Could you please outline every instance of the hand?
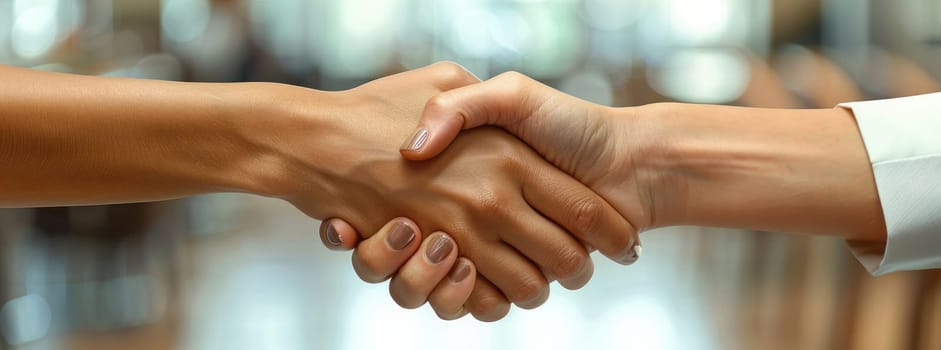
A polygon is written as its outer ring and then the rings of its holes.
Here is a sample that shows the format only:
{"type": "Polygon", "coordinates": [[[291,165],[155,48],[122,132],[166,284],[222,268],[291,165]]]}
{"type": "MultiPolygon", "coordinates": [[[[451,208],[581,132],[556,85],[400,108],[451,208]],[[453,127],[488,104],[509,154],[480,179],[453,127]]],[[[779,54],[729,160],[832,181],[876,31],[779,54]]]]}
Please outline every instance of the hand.
{"type": "MultiPolygon", "coordinates": [[[[442,232],[438,232],[422,243],[422,233],[415,223],[406,218],[396,218],[385,225],[380,231],[361,241],[359,233],[348,223],[340,219],[324,220],[321,225],[320,236],[323,243],[328,249],[341,251],[355,249],[353,256],[353,267],[358,276],[364,281],[376,283],[392,277],[389,287],[390,294],[395,302],[403,306],[414,307],[428,301],[439,318],[450,320],[457,319],[467,314],[464,302],[474,303],[481,302],[480,298],[469,298],[477,278],[476,267],[471,261],[463,257],[457,257],[457,249],[451,249],[443,259],[432,258],[440,254],[443,240],[447,240],[453,244],[453,238],[442,232]],[[406,225],[414,230],[416,236],[404,248],[396,249],[388,243],[388,235],[401,225],[406,225]]],[[[497,301],[505,309],[506,304],[501,297],[497,301]]],[[[481,309],[476,305],[471,305],[472,309],[481,309]]],[[[506,309],[497,311],[505,313],[506,309]]]]}
{"type": "MultiPolygon", "coordinates": [[[[634,156],[650,137],[638,131],[637,118],[611,118],[609,109],[560,92],[518,73],[509,72],[482,83],[459,88],[438,94],[427,103],[417,130],[401,150],[402,155],[411,160],[427,160],[444,151],[461,129],[468,129],[487,124],[499,126],[519,137],[552,163],[596,191],[628,219],[634,228],[645,229],[655,224],[652,206],[653,199],[644,180],[653,176],[636,171],[634,156]]],[[[617,259],[625,254],[623,250],[598,245],[599,250],[607,256],[617,259]]],[[[633,241],[637,231],[608,231],[603,234],[630,236],[633,241]]],[[[638,244],[636,255],[641,252],[638,244]]]]}
{"type": "Polygon", "coordinates": [[[441,152],[460,130],[487,124],[498,125],[523,139],[548,160],[592,188],[640,230],[659,226],[694,225],[838,236],[854,241],[885,242],[885,225],[868,157],[852,114],[842,108],[801,110],[789,109],[764,109],[672,103],[622,108],[601,107],[564,94],[517,73],[506,73],[482,83],[445,92],[429,100],[413,139],[424,141],[407,143],[401,151],[407,159],[426,160],[441,152]]]}
{"type": "Polygon", "coordinates": [[[593,246],[610,250],[628,250],[633,244],[632,237],[623,235],[603,235],[602,232],[632,232],[632,228],[614,209],[585,186],[544,161],[527,146],[511,136],[493,129],[467,133],[438,159],[420,164],[404,161],[395,149],[417,119],[425,102],[440,92],[472,83],[476,80],[467,72],[451,63],[437,65],[381,79],[349,91],[329,94],[336,107],[325,119],[312,114],[310,90],[287,90],[276,94],[285,104],[287,120],[266,123],[287,123],[288,127],[278,127],[279,134],[255,138],[261,147],[274,155],[273,178],[266,187],[272,196],[284,198],[312,217],[340,217],[351,223],[359,232],[375,232],[393,217],[410,217],[425,232],[443,231],[451,235],[460,247],[460,254],[474,262],[480,275],[471,296],[480,302],[466,304],[475,317],[487,320],[500,319],[507,310],[500,305],[508,300],[527,308],[540,305],[548,297],[546,274],[570,288],[579,288],[590,278],[592,268],[585,249],[576,237],[584,239],[593,246]],[[324,128],[331,131],[316,139],[309,136],[324,128]]]}

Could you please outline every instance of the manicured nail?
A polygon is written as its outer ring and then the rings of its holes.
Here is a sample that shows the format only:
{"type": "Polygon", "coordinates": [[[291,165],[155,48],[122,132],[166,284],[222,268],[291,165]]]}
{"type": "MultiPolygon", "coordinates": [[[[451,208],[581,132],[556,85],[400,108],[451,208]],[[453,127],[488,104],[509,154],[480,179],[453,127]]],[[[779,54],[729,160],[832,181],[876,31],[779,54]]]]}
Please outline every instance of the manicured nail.
{"type": "Polygon", "coordinates": [[[443,235],[437,235],[431,243],[426,249],[426,256],[431,263],[436,264],[444,260],[452,250],[454,245],[451,240],[451,239],[443,235]]]}
{"type": "Polygon", "coordinates": [[[462,281],[468,277],[471,271],[470,263],[464,259],[459,259],[456,264],[451,270],[449,274],[449,280],[453,283],[458,283],[462,281]]]}
{"type": "Polygon", "coordinates": [[[410,226],[402,222],[396,222],[387,236],[386,240],[388,245],[394,250],[401,250],[408,246],[415,237],[415,232],[410,226]]]}
{"type": "Polygon", "coordinates": [[[642,252],[642,245],[638,242],[620,256],[615,259],[619,264],[625,265],[630,265],[636,262],[639,258],[642,252]]]}
{"type": "Polygon", "coordinates": [[[412,151],[420,151],[425,144],[428,138],[429,134],[428,129],[424,128],[419,128],[414,134],[400,149],[412,151]]]}
{"type": "Polygon", "coordinates": [[[342,240],[338,234],[333,224],[329,223],[325,225],[322,225],[321,229],[328,244],[335,247],[342,245],[342,240]]]}

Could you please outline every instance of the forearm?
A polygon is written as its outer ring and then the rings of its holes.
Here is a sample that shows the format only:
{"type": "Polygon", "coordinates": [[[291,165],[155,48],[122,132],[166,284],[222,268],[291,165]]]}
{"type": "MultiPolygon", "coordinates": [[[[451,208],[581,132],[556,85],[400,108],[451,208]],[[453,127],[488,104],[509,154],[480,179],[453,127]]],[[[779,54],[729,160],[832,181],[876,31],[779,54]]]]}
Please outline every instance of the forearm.
{"type": "Polygon", "coordinates": [[[658,189],[654,199],[654,225],[700,225],[840,236],[851,240],[880,241],[885,240],[885,226],[869,160],[852,115],[844,109],[800,110],[764,109],[682,104],[649,105],[630,112],[656,119],[647,121],[661,141],[652,143],[654,150],[638,167],[659,175],[646,177],[658,189]]]}
{"type": "Polygon", "coordinates": [[[266,149],[251,140],[253,129],[261,111],[269,107],[245,97],[262,88],[262,84],[204,84],[93,77],[50,73],[0,66],[0,168],[0,206],[9,207],[108,203],[159,200],[203,193],[226,191],[260,192],[264,191],[264,170],[271,158],[264,155],[266,149]]]}

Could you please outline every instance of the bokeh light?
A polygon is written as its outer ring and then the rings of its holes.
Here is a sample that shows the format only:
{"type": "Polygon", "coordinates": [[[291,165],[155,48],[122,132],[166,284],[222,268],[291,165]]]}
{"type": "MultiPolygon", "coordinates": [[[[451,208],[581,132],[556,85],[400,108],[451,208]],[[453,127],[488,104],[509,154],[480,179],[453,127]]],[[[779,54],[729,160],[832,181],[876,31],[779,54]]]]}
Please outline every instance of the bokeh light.
{"type": "MultiPolygon", "coordinates": [[[[534,348],[641,349],[812,348],[852,348],[859,344],[900,344],[881,348],[941,349],[941,297],[933,274],[912,274],[893,279],[871,279],[852,259],[842,241],[686,227],[644,232],[645,258],[626,268],[597,257],[594,280],[578,292],[553,285],[549,302],[534,311],[515,308],[499,323],[480,323],[469,317],[451,323],[438,320],[429,306],[405,311],[389,299],[387,284],[362,284],[349,266],[349,253],[329,252],[315,238],[316,223],[282,201],[237,194],[214,194],[176,202],[114,206],[0,210],[0,349],[92,348],[275,349],[429,349],[534,348]],[[918,323],[904,334],[892,333],[890,327],[866,328],[858,325],[880,325],[884,318],[918,323]],[[875,301],[859,289],[891,289],[903,297],[875,301]],[[911,295],[899,292],[931,288],[911,295]]],[[[511,70],[523,72],[558,90],[597,104],[620,107],[670,101],[796,108],[829,108],[844,100],[878,98],[941,90],[941,2],[937,0],[888,1],[820,0],[275,0],[0,0],[0,59],[2,63],[41,70],[93,75],[202,82],[260,81],[293,84],[321,90],[344,90],[383,76],[445,60],[455,61],[483,79],[511,70]]]]}
{"type": "Polygon", "coordinates": [[[51,317],[50,306],[44,298],[36,294],[29,294],[7,301],[0,309],[0,333],[5,341],[12,345],[17,345],[40,339],[48,333],[51,323],[51,317]]]}
{"type": "Polygon", "coordinates": [[[711,49],[690,49],[671,54],[661,66],[651,69],[651,82],[654,89],[667,96],[682,101],[704,103],[728,103],[739,97],[746,87],[749,77],[747,61],[741,54],[734,51],[711,49]]]}
{"type": "Polygon", "coordinates": [[[59,0],[15,0],[13,4],[13,12],[14,18],[11,34],[12,49],[20,58],[31,59],[39,58],[48,52],[56,42],[59,28],[59,0]]]}

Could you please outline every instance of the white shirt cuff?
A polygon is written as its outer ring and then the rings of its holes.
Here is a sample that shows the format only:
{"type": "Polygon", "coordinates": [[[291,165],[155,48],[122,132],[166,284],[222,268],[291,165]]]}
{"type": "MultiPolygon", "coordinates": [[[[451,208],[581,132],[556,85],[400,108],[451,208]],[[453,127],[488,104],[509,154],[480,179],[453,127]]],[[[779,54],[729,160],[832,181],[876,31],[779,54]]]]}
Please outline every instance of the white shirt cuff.
{"type": "Polygon", "coordinates": [[[875,276],[896,271],[941,268],[941,93],[885,100],[848,103],[839,105],[853,111],[873,167],[873,172],[887,227],[887,239],[884,252],[862,247],[851,247],[858,260],[875,276]]]}

